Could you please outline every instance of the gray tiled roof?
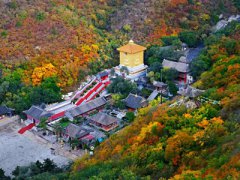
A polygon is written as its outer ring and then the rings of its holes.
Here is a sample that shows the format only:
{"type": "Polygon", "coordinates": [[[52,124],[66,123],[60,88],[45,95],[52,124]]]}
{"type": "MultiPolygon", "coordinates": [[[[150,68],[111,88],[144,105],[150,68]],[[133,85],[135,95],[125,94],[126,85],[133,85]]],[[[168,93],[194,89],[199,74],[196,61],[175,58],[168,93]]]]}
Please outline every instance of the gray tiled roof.
{"type": "Polygon", "coordinates": [[[179,59],[179,62],[186,63],[188,63],[187,58],[185,56],[181,56],[179,59]]]}
{"type": "Polygon", "coordinates": [[[103,125],[107,126],[112,124],[118,121],[118,119],[107,114],[100,112],[90,117],[91,120],[103,125]]]}
{"type": "Polygon", "coordinates": [[[189,64],[185,63],[172,61],[164,59],[162,64],[163,66],[163,67],[176,69],[179,73],[180,72],[184,73],[189,72],[189,64]]]}
{"type": "Polygon", "coordinates": [[[105,71],[98,73],[98,75],[99,77],[103,77],[108,75],[108,72],[106,71],[105,71]]]}
{"type": "Polygon", "coordinates": [[[190,97],[193,98],[200,96],[204,91],[205,90],[202,90],[195,88],[191,86],[188,86],[187,88],[180,91],[178,91],[178,93],[184,96],[190,97]]]}
{"type": "Polygon", "coordinates": [[[79,106],[68,111],[67,112],[73,117],[75,117],[83,114],[95,109],[100,107],[106,104],[107,101],[106,100],[104,97],[100,97],[98,98],[97,98],[89,102],[79,106]]]}
{"type": "Polygon", "coordinates": [[[37,106],[34,106],[34,105],[28,110],[23,112],[28,115],[29,115],[34,118],[40,120],[40,119],[45,117],[47,118],[51,116],[52,115],[53,115],[52,113],[48,112],[41,108],[37,106]]]}
{"type": "Polygon", "coordinates": [[[11,109],[5,106],[0,106],[0,115],[2,115],[10,113],[14,110],[12,109],[11,109]]]}
{"type": "Polygon", "coordinates": [[[156,81],[154,81],[153,84],[154,86],[162,88],[162,87],[166,87],[168,85],[162,82],[156,81]]]}
{"type": "Polygon", "coordinates": [[[140,96],[136,95],[130,93],[126,99],[125,100],[125,104],[126,106],[131,108],[136,109],[143,107],[147,105],[147,100],[144,98],[140,96]]]}
{"type": "Polygon", "coordinates": [[[201,52],[204,47],[203,45],[199,45],[197,48],[193,48],[189,49],[186,55],[186,57],[187,63],[191,63],[194,59],[198,57],[198,56],[201,52]]]}
{"type": "Polygon", "coordinates": [[[83,128],[74,124],[70,123],[66,128],[65,133],[72,138],[80,138],[89,134],[90,132],[90,131],[83,128]]]}

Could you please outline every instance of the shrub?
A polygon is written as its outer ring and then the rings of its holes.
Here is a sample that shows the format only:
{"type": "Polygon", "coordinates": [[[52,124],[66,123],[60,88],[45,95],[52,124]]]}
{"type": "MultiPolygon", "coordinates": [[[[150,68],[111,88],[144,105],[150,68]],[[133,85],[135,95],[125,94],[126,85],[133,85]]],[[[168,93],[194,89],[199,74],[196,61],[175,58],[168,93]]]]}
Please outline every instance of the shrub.
{"type": "Polygon", "coordinates": [[[1,37],[6,38],[8,34],[7,31],[5,31],[5,30],[1,32],[1,37]]]}
{"type": "Polygon", "coordinates": [[[12,2],[7,3],[7,6],[12,9],[17,9],[18,5],[16,1],[12,1],[12,2]]]}
{"type": "Polygon", "coordinates": [[[22,26],[22,22],[21,21],[17,21],[16,23],[16,27],[21,27],[22,26]]]}
{"type": "Polygon", "coordinates": [[[36,11],[35,18],[37,21],[43,21],[46,17],[44,16],[46,16],[44,12],[40,11],[38,11],[37,13],[36,11]]]}
{"type": "Polygon", "coordinates": [[[134,120],[135,116],[133,112],[127,112],[126,115],[127,120],[130,122],[132,122],[134,120]]]}
{"type": "Polygon", "coordinates": [[[130,25],[128,24],[127,24],[123,26],[123,30],[126,32],[130,32],[132,29],[130,25]]]}
{"type": "Polygon", "coordinates": [[[163,45],[166,46],[172,45],[174,41],[179,40],[177,36],[165,36],[160,39],[163,41],[163,45]]]}
{"type": "Polygon", "coordinates": [[[196,32],[192,31],[183,31],[185,32],[180,32],[179,35],[179,37],[181,41],[186,43],[189,47],[196,47],[199,42],[198,34],[196,32]]]}

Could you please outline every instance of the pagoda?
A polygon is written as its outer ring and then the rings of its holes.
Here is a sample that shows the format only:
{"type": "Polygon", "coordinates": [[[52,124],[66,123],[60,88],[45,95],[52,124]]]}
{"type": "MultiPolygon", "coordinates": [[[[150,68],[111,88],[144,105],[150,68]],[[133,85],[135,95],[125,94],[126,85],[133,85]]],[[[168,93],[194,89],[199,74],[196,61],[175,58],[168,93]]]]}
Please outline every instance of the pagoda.
{"type": "Polygon", "coordinates": [[[146,76],[147,70],[148,65],[144,65],[144,52],[146,49],[146,48],[137,44],[135,44],[133,40],[130,40],[129,43],[117,49],[120,53],[120,62],[119,66],[115,67],[115,70],[118,75],[123,75],[123,72],[121,72],[122,67],[126,67],[128,71],[127,75],[126,76],[127,79],[136,80],[140,77],[142,76],[146,76]]]}

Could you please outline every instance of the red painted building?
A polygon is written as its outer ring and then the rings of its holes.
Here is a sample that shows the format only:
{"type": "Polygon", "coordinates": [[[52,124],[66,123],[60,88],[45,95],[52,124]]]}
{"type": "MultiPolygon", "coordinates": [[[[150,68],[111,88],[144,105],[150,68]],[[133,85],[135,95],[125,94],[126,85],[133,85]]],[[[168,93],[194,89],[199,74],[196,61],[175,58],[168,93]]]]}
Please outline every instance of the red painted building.
{"type": "Polygon", "coordinates": [[[186,62],[186,58],[185,57],[181,57],[179,61],[178,62],[170,60],[168,60],[164,59],[162,64],[164,68],[171,68],[176,70],[177,72],[178,70],[178,80],[179,82],[183,82],[184,84],[191,83],[192,83],[193,79],[191,75],[190,74],[190,70],[189,63],[186,62]]]}
{"type": "Polygon", "coordinates": [[[75,105],[70,102],[72,101],[64,101],[64,102],[53,104],[49,106],[37,106],[33,105],[29,110],[25,111],[24,112],[29,120],[30,120],[34,123],[38,124],[41,120],[45,118],[49,120],[47,121],[52,121],[63,117],[65,116],[65,112],[68,110],[73,108],[76,107],[75,105]]]}

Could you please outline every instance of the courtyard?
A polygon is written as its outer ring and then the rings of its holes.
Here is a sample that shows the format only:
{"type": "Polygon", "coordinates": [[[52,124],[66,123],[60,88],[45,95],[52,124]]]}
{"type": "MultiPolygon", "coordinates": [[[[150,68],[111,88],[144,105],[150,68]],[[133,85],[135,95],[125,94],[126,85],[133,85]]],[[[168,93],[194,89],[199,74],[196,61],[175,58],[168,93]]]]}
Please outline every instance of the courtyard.
{"type": "Polygon", "coordinates": [[[22,135],[17,133],[21,127],[19,123],[14,119],[8,119],[6,120],[1,120],[0,123],[0,167],[5,171],[6,175],[11,175],[11,172],[18,166],[23,166],[28,165],[32,162],[36,162],[37,160],[42,161],[47,158],[51,159],[60,167],[67,164],[75,158],[72,154],[65,152],[61,148],[57,149],[54,145],[28,131],[22,135]],[[55,155],[51,153],[51,148],[54,148],[58,150],[55,155]]]}

